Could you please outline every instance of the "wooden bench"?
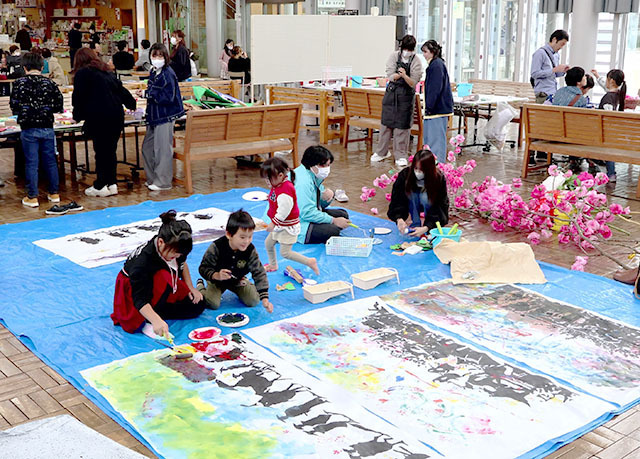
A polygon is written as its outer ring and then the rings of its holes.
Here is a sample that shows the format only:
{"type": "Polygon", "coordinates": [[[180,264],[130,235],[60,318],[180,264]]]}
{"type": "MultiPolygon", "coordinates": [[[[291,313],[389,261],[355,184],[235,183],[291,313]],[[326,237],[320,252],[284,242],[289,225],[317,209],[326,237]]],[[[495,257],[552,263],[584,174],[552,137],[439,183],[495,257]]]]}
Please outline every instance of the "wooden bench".
{"type": "Polygon", "coordinates": [[[292,150],[293,164],[289,165],[295,168],[298,164],[297,148],[299,127],[302,110],[302,104],[280,104],[198,111],[190,111],[187,116],[184,141],[174,149],[174,158],[184,162],[184,182],[187,193],[193,193],[192,161],[268,153],[272,154],[280,150],[292,150]]]}
{"type": "MultiPolygon", "coordinates": [[[[534,104],[525,104],[523,108],[523,121],[526,141],[522,169],[522,178],[526,178],[528,172],[545,166],[529,167],[528,160],[530,153],[534,151],[547,152],[547,166],[551,161],[552,153],[631,164],[640,164],[640,113],[621,112],[534,104]]],[[[640,181],[635,196],[640,198],[640,181]]]]}
{"type": "MultiPolygon", "coordinates": [[[[517,102],[509,103],[517,110],[521,113],[510,121],[518,124],[518,145],[520,145],[522,140],[522,106],[526,103],[535,103],[535,95],[532,87],[530,83],[496,80],[470,79],[469,83],[473,83],[472,94],[478,94],[520,97],[527,98],[529,102],[517,102]]],[[[482,117],[489,118],[488,113],[482,117]]]]}
{"type": "Polygon", "coordinates": [[[332,92],[323,90],[300,88],[296,88],[277,86],[267,86],[267,99],[270,104],[279,103],[301,103],[307,105],[311,105],[318,108],[303,108],[302,116],[317,118],[319,126],[303,126],[303,128],[311,130],[319,130],[320,143],[326,144],[331,140],[338,138],[342,138],[344,128],[345,118],[344,112],[341,112],[331,109],[335,107],[335,97],[332,92]],[[339,129],[330,129],[331,125],[339,124],[339,129]]]}
{"type": "MultiPolygon", "coordinates": [[[[382,109],[382,102],[385,92],[381,90],[342,87],[343,104],[345,111],[345,123],[343,144],[346,148],[349,142],[360,141],[364,140],[371,143],[374,129],[380,129],[382,109]],[[349,128],[353,126],[369,129],[367,137],[354,139],[349,140],[349,128]]],[[[420,150],[423,145],[423,113],[420,95],[416,93],[416,100],[414,106],[414,111],[413,124],[411,128],[411,134],[418,137],[417,149],[420,150]]]]}
{"type": "Polygon", "coordinates": [[[212,80],[194,81],[188,81],[180,82],[179,86],[182,98],[188,98],[193,97],[193,86],[201,86],[217,90],[222,93],[230,95],[236,99],[240,99],[240,85],[238,80],[228,80],[210,79],[212,80]]]}

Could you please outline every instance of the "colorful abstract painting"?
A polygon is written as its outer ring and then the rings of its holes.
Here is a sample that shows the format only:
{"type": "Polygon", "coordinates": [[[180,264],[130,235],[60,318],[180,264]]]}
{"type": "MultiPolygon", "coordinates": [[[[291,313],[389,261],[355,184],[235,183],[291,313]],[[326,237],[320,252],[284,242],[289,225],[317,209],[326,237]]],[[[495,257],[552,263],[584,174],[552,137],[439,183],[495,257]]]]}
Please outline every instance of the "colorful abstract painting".
{"type": "Polygon", "coordinates": [[[364,408],[386,420],[403,431],[428,444],[447,457],[472,458],[512,458],[529,452],[555,438],[580,429],[609,412],[613,406],[596,398],[577,392],[546,377],[509,364],[486,353],[429,329],[391,311],[376,296],[309,312],[299,316],[247,330],[246,334],[272,351],[323,381],[337,386],[349,392],[364,408]]]}
{"type": "MultiPolygon", "coordinates": [[[[161,225],[160,217],[147,220],[80,233],[72,234],[53,239],[43,239],[32,242],[37,246],[41,247],[84,267],[89,268],[106,265],[124,260],[135,248],[144,243],[156,235],[161,225]]],[[[208,242],[213,240],[223,235],[230,212],[213,207],[190,212],[183,212],[178,214],[177,218],[186,220],[192,226],[193,240],[194,244],[208,242]]],[[[261,220],[256,219],[257,229],[262,229],[264,225],[261,220]]]]}
{"type": "Polygon", "coordinates": [[[640,398],[640,330],[597,314],[512,285],[455,285],[445,281],[400,291],[381,297],[383,301],[401,310],[516,360],[538,370],[568,382],[589,393],[622,406],[632,403],[640,398]]]}
{"type": "Polygon", "coordinates": [[[318,381],[252,342],[235,342],[224,338],[217,343],[197,343],[192,350],[195,354],[193,359],[178,360],[167,350],[141,354],[83,371],[82,375],[149,443],[161,455],[168,458],[350,458],[392,458],[425,459],[438,454],[352,402],[347,395],[318,381]]]}

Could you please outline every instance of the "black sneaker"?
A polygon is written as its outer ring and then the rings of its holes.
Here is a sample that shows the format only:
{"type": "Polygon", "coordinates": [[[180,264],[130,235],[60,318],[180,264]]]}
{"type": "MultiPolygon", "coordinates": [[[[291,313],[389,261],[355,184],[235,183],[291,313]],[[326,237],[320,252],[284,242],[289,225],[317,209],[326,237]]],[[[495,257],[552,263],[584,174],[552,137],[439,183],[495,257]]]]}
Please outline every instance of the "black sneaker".
{"type": "Polygon", "coordinates": [[[203,290],[205,287],[204,280],[200,278],[200,279],[197,280],[196,287],[199,291],[202,287],[203,290]]]}
{"type": "Polygon", "coordinates": [[[81,211],[84,209],[82,205],[80,205],[74,201],[71,201],[70,203],[63,206],[65,208],[70,212],[81,211]]]}
{"type": "Polygon", "coordinates": [[[69,210],[65,207],[67,206],[54,205],[54,206],[44,212],[48,215],[62,215],[66,214],[69,210]]]}

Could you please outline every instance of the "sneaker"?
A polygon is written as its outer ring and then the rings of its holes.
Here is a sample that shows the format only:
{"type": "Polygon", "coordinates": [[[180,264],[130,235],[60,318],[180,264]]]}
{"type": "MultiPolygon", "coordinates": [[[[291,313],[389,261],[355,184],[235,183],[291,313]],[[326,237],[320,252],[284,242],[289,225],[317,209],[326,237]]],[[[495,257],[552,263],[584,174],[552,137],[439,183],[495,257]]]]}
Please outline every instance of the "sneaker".
{"type": "Polygon", "coordinates": [[[167,187],[161,187],[154,184],[152,184],[148,186],[148,189],[152,191],[162,191],[171,190],[172,188],[171,186],[167,187]]]}
{"type": "Polygon", "coordinates": [[[344,190],[340,189],[336,189],[334,198],[339,202],[348,202],[349,199],[344,190]]]}
{"type": "Polygon", "coordinates": [[[206,288],[205,287],[204,280],[200,278],[197,280],[196,287],[198,290],[202,290],[206,288]]]}
{"type": "Polygon", "coordinates": [[[613,174],[608,176],[609,180],[609,183],[616,183],[617,179],[617,175],[615,173],[613,174]]]}
{"type": "Polygon", "coordinates": [[[34,208],[39,206],[39,203],[37,197],[35,198],[30,198],[27,196],[22,199],[22,204],[25,206],[34,208]]]}
{"type": "Polygon", "coordinates": [[[107,187],[108,193],[109,193],[108,196],[115,195],[119,194],[118,193],[118,191],[117,184],[112,184],[107,187]]]}
{"type": "Polygon", "coordinates": [[[63,206],[63,207],[67,209],[67,211],[72,212],[76,211],[80,211],[84,210],[83,206],[81,205],[80,205],[74,201],[71,201],[70,203],[63,206]]]}
{"type": "Polygon", "coordinates": [[[62,215],[66,214],[69,210],[64,206],[55,205],[49,209],[45,211],[45,214],[50,215],[62,215]]]}
{"type": "Polygon", "coordinates": [[[5,186],[5,182],[1,179],[0,180],[0,187],[4,187],[5,186]]]}
{"type": "Polygon", "coordinates": [[[60,202],[60,198],[59,194],[55,193],[53,194],[48,194],[48,200],[53,203],[58,203],[60,202]]]}
{"type": "Polygon", "coordinates": [[[101,189],[97,189],[92,186],[85,190],[85,194],[88,196],[95,197],[106,197],[111,195],[111,194],[107,186],[105,186],[101,189]]]}
{"type": "Polygon", "coordinates": [[[370,159],[371,162],[379,162],[392,156],[390,152],[386,152],[388,153],[385,156],[381,156],[376,153],[373,154],[370,159]]]}
{"type": "Polygon", "coordinates": [[[395,161],[395,165],[398,167],[402,167],[403,168],[407,166],[408,164],[408,162],[406,158],[400,158],[395,161]]]}

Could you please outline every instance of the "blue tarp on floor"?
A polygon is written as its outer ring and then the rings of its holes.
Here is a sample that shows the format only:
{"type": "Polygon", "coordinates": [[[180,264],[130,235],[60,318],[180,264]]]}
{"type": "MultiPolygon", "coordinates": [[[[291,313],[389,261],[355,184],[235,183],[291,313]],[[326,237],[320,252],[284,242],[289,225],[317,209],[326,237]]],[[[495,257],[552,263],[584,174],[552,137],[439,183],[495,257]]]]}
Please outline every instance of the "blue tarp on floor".
{"type": "MultiPolygon", "coordinates": [[[[114,208],[0,226],[3,283],[5,300],[0,308],[0,320],[41,358],[78,387],[86,391],[102,409],[128,427],[126,423],[79,375],[81,370],[159,348],[158,344],[140,334],[131,335],[112,325],[110,318],[115,280],[123,262],[90,269],[82,267],[33,244],[35,240],[53,238],[156,217],[165,210],[191,211],[211,207],[232,211],[242,207],[256,217],[263,216],[265,203],[244,201],[240,198],[247,188],[204,196],[199,195],[177,200],[156,202],[149,201],[130,207],[114,208]]],[[[405,240],[393,230],[389,235],[379,236],[383,244],[375,245],[369,258],[336,257],[326,256],[324,245],[296,246],[295,250],[318,259],[322,275],[314,277],[309,269],[280,258],[280,271],[269,275],[274,313],[269,315],[262,307],[248,308],[241,305],[233,295],[225,294],[220,311],[207,311],[195,320],[169,323],[178,343],[186,342],[188,332],[194,328],[215,324],[215,317],[222,312],[239,311],[247,313],[251,318],[250,327],[300,314],[315,308],[348,301],[349,297],[340,296],[320,305],[313,305],[304,300],[300,285],[293,291],[275,292],[275,285],[289,281],[282,269],[289,263],[301,269],[303,273],[320,281],[350,280],[350,274],[383,266],[396,267],[402,284],[388,282],[371,291],[354,289],[357,298],[383,294],[449,277],[449,267],[441,264],[432,252],[411,256],[398,257],[391,255],[390,245],[405,240]]],[[[639,304],[634,298],[630,287],[599,276],[572,271],[552,265],[540,263],[549,283],[542,285],[527,285],[531,290],[640,327],[640,314],[635,313],[639,304]]],[[[395,229],[390,221],[358,213],[351,212],[352,221],[363,228],[384,226],[395,229]]],[[[196,244],[188,260],[195,283],[199,263],[209,243],[196,244]]],[[[256,232],[253,240],[263,261],[267,259],[264,247],[265,232],[256,232]]],[[[349,227],[342,235],[360,237],[363,232],[349,227]]]]}

